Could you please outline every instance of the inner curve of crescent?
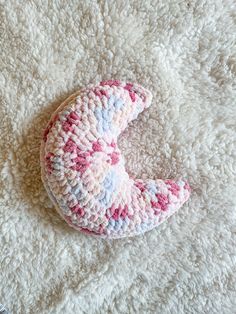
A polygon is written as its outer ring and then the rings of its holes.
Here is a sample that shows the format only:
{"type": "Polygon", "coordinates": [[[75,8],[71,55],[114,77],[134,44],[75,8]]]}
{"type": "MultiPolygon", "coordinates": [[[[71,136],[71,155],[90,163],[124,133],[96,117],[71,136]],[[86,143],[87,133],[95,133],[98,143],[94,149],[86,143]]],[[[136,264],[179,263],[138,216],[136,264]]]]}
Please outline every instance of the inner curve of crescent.
{"type": "Polygon", "coordinates": [[[131,179],[126,171],[124,159],[117,145],[117,138],[132,120],[136,119],[139,113],[150,106],[152,98],[151,93],[140,85],[116,80],[102,82],[95,86],[90,86],[71,96],[64,102],[52,116],[44,133],[41,148],[41,159],[42,179],[49,195],[61,216],[73,227],[85,233],[105,238],[118,238],[137,235],[152,229],[164,221],[180,208],[183,203],[189,198],[190,192],[189,184],[182,179],[176,180],[151,180],[131,179]]]}

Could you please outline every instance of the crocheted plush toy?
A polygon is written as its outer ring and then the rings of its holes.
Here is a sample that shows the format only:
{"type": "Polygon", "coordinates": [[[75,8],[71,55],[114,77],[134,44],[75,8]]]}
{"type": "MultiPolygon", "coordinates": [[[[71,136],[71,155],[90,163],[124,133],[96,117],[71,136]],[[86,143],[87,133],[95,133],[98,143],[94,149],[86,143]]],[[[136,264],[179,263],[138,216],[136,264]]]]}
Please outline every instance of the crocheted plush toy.
{"type": "Polygon", "coordinates": [[[53,115],[44,133],[41,150],[42,179],[49,195],[61,216],[73,227],[85,233],[105,238],[117,238],[141,234],[157,226],[170,216],[189,198],[190,190],[188,183],[182,180],[132,180],[125,169],[125,163],[117,144],[117,137],[127,126],[130,121],[137,118],[138,114],[150,105],[152,97],[150,92],[137,84],[127,83],[114,80],[102,82],[96,86],[90,86],[71,96],[61,105],[53,115]]]}

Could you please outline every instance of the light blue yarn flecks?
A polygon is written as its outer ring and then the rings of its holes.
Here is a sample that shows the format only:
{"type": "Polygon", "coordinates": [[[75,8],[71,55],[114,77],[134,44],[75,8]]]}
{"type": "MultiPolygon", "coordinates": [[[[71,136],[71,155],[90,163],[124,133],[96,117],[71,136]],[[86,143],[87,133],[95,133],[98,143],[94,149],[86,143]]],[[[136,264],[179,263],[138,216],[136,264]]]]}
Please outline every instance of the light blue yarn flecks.
{"type": "Polygon", "coordinates": [[[94,112],[96,118],[98,122],[97,127],[98,132],[103,135],[105,132],[110,131],[115,131],[112,124],[112,120],[115,113],[119,110],[123,108],[124,104],[124,100],[117,98],[113,95],[111,95],[108,101],[108,107],[106,108],[96,108],[94,112]]]}
{"type": "Polygon", "coordinates": [[[108,101],[108,106],[111,107],[114,105],[116,99],[114,95],[111,95],[108,101]]]}
{"type": "Polygon", "coordinates": [[[97,131],[102,135],[106,132],[111,129],[112,120],[114,112],[114,109],[112,110],[108,108],[96,108],[94,112],[96,118],[98,122],[97,127],[97,131]]]}
{"type": "Polygon", "coordinates": [[[117,219],[115,219],[111,217],[108,222],[107,229],[109,231],[107,232],[112,231],[113,234],[114,230],[116,232],[120,230],[124,231],[128,228],[130,221],[129,217],[125,216],[127,217],[123,217],[125,218],[120,217],[117,219]]]}
{"type": "Polygon", "coordinates": [[[115,225],[115,220],[111,218],[110,219],[108,224],[108,228],[109,228],[113,229],[115,225]]]}
{"type": "Polygon", "coordinates": [[[155,183],[156,182],[148,182],[146,185],[147,190],[152,194],[155,195],[158,191],[157,187],[155,183]]]}
{"type": "Polygon", "coordinates": [[[126,221],[121,218],[120,218],[117,220],[116,220],[112,218],[110,218],[107,228],[110,229],[116,230],[117,231],[124,228],[128,225],[126,221]]]}
{"type": "Polygon", "coordinates": [[[94,113],[95,116],[98,122],[97,125],[97,131],[101,134],[103,134],[103,119],[102,115],[101,108],[95,108],[94,113]]]}
{"type": "Polygon", "coordinates": [[[119,230],[121,227],[123,223],[122,219],[119,219],[115,221],[115,227],[114,225],[115,230],[119,230]]]}
{"type": "Polygon", "coordinates": [[[136,231],[139,232],[145,232],[145,231],[150,229],[153,225],[153,224],[152,222],[146,223],[147,222],[142,222],[141,224],[136,226],[136,231]]]}
{"type": "Polygon", "coordinates": [[[119,98],[117,98],[113,95],[111,95],[108,101],[108,105],[111,110],[113,107],[117,110],[122,109],[124,107],[124,103],[125,104],[123,99],[119,98]]]}
{"type": "Polygon", "coordinates": [[[75,195],[77,200],[81,200],[83,198],[83,194],[81,190],[81,186],[79,186],[78,184],[71,189],[73,193],[73,195],[75,195]]]}
{"type": "Polygon", "coordinates": [[[180,180],[178,182],[177,180],[177,185],[181,187],[184,187],[185,183],[184,181],[180,180]]]}
{"type": "Polygon", "coordinates": [[[107,175],[104,180],[102,184],[103,186],[103,191],[98,195],[98,199],[101,205],[105,208],[107,208],[112,205],[111,202],[112,196],[117,190],[118,178],[115,172],[116,171],[111,170],[107,175]]]}
{"type": "Polygon", "coordinates": [[[117,99],[114,104],[114,106],[116,109],[117,110],[122,109],[124,105],[124,100],[122,99],[117,99]]]}

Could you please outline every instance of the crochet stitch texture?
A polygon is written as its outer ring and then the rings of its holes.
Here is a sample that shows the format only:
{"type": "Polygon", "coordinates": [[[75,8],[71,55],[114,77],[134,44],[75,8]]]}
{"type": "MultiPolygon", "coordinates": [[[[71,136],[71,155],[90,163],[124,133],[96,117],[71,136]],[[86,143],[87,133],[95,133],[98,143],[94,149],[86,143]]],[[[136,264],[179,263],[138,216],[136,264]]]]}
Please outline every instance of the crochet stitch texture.
{"type": "Polygon", "coordinates": [[[190,190],[188,183],[182,180],[135,180],[129,177],[125,169],[125,163],[117,144],[117,139],[119,135],[127,126],[129,122],[137,118],[138,114],[151,105],[152,96],[150,92],[138,84],[128,83],[115,80],[101,82],[95,86],[90,86],[71,96],[62,104],[52,116],[44,133],[41,150],[42,179],[49,195],[61,216],[73,227],[85,233],[105,238],[118,238],[141,234],[157,226],[177,211],[184,202],[189,198],[190,190]]]}

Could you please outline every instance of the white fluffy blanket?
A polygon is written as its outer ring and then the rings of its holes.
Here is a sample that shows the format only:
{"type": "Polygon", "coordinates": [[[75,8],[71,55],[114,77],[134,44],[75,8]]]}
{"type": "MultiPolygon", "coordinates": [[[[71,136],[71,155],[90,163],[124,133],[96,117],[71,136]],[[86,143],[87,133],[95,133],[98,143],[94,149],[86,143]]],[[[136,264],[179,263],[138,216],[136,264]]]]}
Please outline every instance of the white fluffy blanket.
{"type": "Polygon", "coordinates": [[[212,0],[166,1],[123,1],[18,1],[1,1],[1,62],[0,85],[1,90],[0,123],[1,138],[0,143],[0,301],[12,314],[41,313],[90,313],[236,313],[236,149],[236,43],[236,5],[234,1],[212,0]],[[62,221],[49,200],[40,178],[39,149],[41,133],[50,115],[67,96],[81,87],[109,78],[136,81],[150,89],[154,96],[153,105],[135,121],[120,139],[120,146],[127,160],[127,169],[134,177],[171,178],[181,174],[190,181],[193,191],[191,199],[176,215],[158,228],[139,237],[110,241],[95,239],[76,232],[62,221]]]}

